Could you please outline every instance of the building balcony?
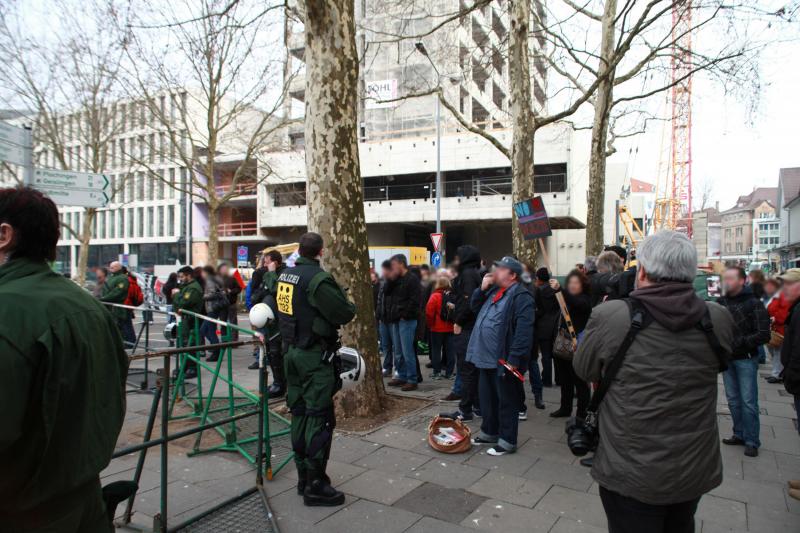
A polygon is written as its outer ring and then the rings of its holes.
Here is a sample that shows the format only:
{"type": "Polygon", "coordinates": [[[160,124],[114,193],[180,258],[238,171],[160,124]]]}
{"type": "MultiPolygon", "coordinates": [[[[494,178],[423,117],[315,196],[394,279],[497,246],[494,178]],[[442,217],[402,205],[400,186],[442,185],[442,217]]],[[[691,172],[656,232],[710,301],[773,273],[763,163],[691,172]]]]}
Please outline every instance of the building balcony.
{"type": "Polygon", "coordinates": [[[220,237],[254,237],[259,236],[257,221],[247,221],[245,222],[235,222],[223,223],[218,225],[218,233],[220,237]]]}
{"type": "Polygon", "coordinates": [[[257,183],[251,182],[242,183],[240,182],[234,186],[230,185],[215,186],[216,194],[221,197],[233,191],[235,195],[232,200],[249,197],[255,197],[257,194],[257,183]]]}

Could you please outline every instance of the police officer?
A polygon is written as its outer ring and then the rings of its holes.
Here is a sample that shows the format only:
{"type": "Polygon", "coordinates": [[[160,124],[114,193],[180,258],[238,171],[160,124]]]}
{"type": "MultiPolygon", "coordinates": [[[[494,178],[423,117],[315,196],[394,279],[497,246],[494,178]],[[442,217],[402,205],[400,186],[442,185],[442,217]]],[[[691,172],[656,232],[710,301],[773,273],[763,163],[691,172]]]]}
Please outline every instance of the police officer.
{"type": "MultiPolygon", "coordinates": [[[[194,279],[195,273],[191,266],[185,266],[178,270],[178,280],[179,288],[173,290],[173,309],[177,312],[183,310],[187,310],[201,315],[204,309],[203,290],[198,281],[194,279]]],[[[183,346],[187,346],[189,342],[189,335],[195,330],[194,326],[196,318],[188,314],[181,315],[182,322],[181,329],[181,341],[183,346]]],[[[187,359],[184,376],[187,379],[195,378],[197,374],[196,369],[196,363],[191,359],[187,359]]],[[[195,344],[199,344],[199,339],[195,339],[195,344]]],[[[174,373],[177,375],[178,368],[174,373]]]]}
{"type": "Polygon", "coordinates": [[[287,402],[292,414],[291,435],[298,475],[298,493],[303,494],[306,506],[335,506],[344,503],[344,495],[332,487],[325,471],[329,456],[335,422],[333,396],[337,390],[338,378],[331,357],[338,347],[338,328],[354,319],[356,307],[347,300],[344,292],[329,273],[323,271],[318,262],[324,248],[321,236],[315,233],[306,233],[299,240],[299,255],[295,267],[285,269],[278,278],[276,297],[280,330],[287,349],[285,364],[288,385],[287,402]]]}
{"type": "Polygon", "coordinates": [[[0,189],[0,531],[77,533],[90,532],[112,532],[112,526],[102,499],[99,474],[109,463],[125,416],[125,384],[128,362],[114,319],[105,306],[73,282],[52,271],[47,262],[55,261],[59,227],[57,207],[39,192],[29,188],[0,189]]]}
{"type": "MultiPolygon", "coordinates": [[[[278,324],[272,324],[267,327],[266,333],[268,340],[269,363],[273,374],[273,382],[267,391],[269,398],[277,398],[286,395],[286,381],[284,367],[284,354],[286,348],[280,336],[274,337],[279,331],[278,324]]],[[[277,294],[278,278],[287,268],[280,253],[276,250],[272,250],[265,255],[265,263],[267,270],[264,275],[261,289],[258,294],[260,298],[259,301],[268,305],[277,317],[277,294]]]]}
{"type": "MultiPolygon", "coordinates": [[[[122,266],[118,261],[110,262],[108,270],[110,274],[103,287],[100,299],[101,301],[116,304],[124,304],[128,296],[129,286],[129,280],[122,266]]],[[[120,332],[124,341],[132,345],[136,342],[135,333],[130,316],[130,310],[124,308],[113,306],[107,306],[112,315],[116,320],[120,332]]]]}

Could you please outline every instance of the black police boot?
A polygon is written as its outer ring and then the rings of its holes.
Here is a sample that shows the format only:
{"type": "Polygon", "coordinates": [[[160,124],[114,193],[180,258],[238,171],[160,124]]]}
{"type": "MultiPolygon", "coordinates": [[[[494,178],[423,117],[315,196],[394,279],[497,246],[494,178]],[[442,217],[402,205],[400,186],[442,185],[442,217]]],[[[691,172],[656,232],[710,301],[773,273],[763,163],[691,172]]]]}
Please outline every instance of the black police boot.
{"type": "Polygon", "coordinates": [[[268,396],[270,399],[277,398],[284,396],[286,392],[284,385],[277,383],[273,382],[273,383],[268,389],[268,396]]]}
{"type": "Polygon", "coordinates": [[[342,492],[335,490],[325,478],[316,478],[309,481],[304,490],[304,504],[307,506],[338,506],[344,504],[345,496],[342,492]]]}

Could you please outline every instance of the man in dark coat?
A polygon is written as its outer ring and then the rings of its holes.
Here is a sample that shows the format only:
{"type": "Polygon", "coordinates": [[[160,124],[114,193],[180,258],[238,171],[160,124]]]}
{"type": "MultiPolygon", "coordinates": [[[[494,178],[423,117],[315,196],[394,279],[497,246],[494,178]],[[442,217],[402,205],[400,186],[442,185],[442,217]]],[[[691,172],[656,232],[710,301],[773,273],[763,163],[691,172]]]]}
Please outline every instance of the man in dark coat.
{"type": "Polygon", "coordinates": [[[796,412],[800,414],[800,309],[798,305],[800,301],[800,268],[792,268],[779,277],[783,282],[783,295],[792,303],[786,322],[784,341],[781,348],[781,361],[784,368],[782,376],[785,390],[794,396],[796,412]]]}

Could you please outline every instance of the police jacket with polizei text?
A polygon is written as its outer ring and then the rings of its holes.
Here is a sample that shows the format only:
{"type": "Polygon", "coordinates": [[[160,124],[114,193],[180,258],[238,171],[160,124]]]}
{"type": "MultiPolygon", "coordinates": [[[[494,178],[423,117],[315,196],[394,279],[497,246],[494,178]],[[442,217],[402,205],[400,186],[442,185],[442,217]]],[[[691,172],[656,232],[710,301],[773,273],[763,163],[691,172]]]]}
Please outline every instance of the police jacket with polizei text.
{"type": "Polygon", "coordinates": [[[125,414],[125,383],[128,361],[116,323],[104,305],[71,281],[52,271],[47,264],[19,258],[0,266],[0,530],[7,531],[4,517],[29,512],[36,506],[36,516],[46,522],[49,511],[63,512],[63,504],[75,490],[98,478],[99,473],[109,464],[125,414]]]}
{"type": "Polygon", "coordinates": [[[339,327],[351,321],[355,315],[356,308],[346,297],[344,292],[331,275],[320,268],[318,261],[301,257],[297,259],[295,267],[285,269],[278,278],[277,293],[276,299],[280,329],[284,341],[301,349],[310,349],[318,344],[323,339],[335,338],[339,327]]]}
{"type": "Polygon", "coordinates": [[[732,316],[736,325],[731,354],[733,359],[740,359],[758,357],[758,347],[769,342],[771,336],[769,315],[762,301],[754,295],[750,287],[744,287],[740,293],[735,296],[724,296],[718,300],[718,303],[728,309],[732,316]]]}

